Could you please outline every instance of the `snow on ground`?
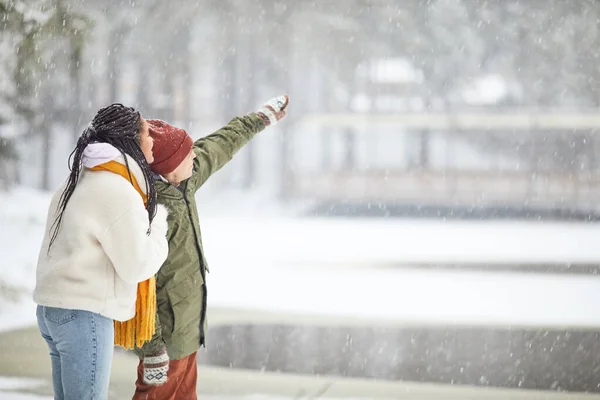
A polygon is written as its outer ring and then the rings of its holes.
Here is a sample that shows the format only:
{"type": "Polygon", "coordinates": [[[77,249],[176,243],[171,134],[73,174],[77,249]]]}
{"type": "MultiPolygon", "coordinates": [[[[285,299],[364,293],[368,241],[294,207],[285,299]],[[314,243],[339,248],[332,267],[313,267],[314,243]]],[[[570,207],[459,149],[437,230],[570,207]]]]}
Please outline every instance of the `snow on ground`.
{"type": "MultiPolygon", "coordinates": [[[[210,305],[306,314],[341,315],[404,321],[491,324],[600,326],[600,278],[593,276],[430,270],[418,270],[420,263],[600,263],[600,225],[579,223],[503,222],[473,222],[390,219],[325,219],[292,217],[281,208],[271,207],[267,199],[254,198],[248,206],[241,193],[221,201],[204,202],[198,197],[206,255],[212,268],[209,277],[210,305]],[[398,263],[413,264],[413,268],[391,268],[398,263]]],[[[35,322],[35,313],[30,293],[34,286],[36,262],[43,231],[50,194],[19,188],[0,196],[0,329],[10,329],[35,322]]]]}
{"type": "MultiPolygon", "coordinates": [[[[259,394],[254,395],[240,396],[210,396],[203,395],[202,398],[204,400],[297,400],[299,397],[297,396],[285,396],[287,397],[269,395],[259,394]]],[[[381,398],[376,398],[356,397],[352,398],[344,397],[343,398],[339,397],[325,397],[319,396],[318,399],[321,400],[369,400],[373,399],[377,400],[381,400],[381,398]]],[[[306,397],[300,397],[302,399],[311,399],[315,397],[306,397]]]]}
{"type": "Polygon", "coordinates": [[[0,192],[0,330],[15,329],[33,324],[35,320],[35,306],[31,298],[31,293],[35,284],[35,268],[42,237],[50,194],[28,189],[21,188],[7,193],[0,192]]]}
{"type": "Polygon", "coordinates": [[[26,394],[13,392],[4,392],[0,391],[0,393],[2,400],[52,400],[53,398],[54,397],[40,396],[30,394],[26,394]]]}
{"type": "Polygon", "coordinates": [[[3,400],[51,400],[52,397],[34,395],[30,394],[16,393],[17,390],[30,390],[46,385],[44,381],[38,379],[26,378],[2,377],[0,375],[0,398],[3,400]]]}
{"type": "Polygon", "coordinates": [[[35,284],[32,278],[35,274],[35,268],[50,199],[50,195],[34,190],[20,188],[7,193],[0,192],[0,287],[2,282],[9,285],[32,290],[35,284]]]}
{"type": "MultiPolygon", "coordinates": [[[[31,394],[19,393],[20,390],[33,390],[47,385],[49,383],[42,380],[29,378],[4,377],[0,376],[0,400],[52,400],[51,396],[43,396],[31,394]]],[[[228,395],[225,396],[221,395],[216,396],[210,395],[202,395],[202,399],[207,400],[287,400],[298,399],[298,396],[290,397],[277,396],[262,394],[254,394],[252,395],[242,395],[238,396],[228,395]]],[[[364,397],[358,398],[352,398],[344,397],[344,400],[370,400],[364,397]]],[[[334,397],[318,397],[322,400],[334,400],[334,397]]]]}
{"type": "Polygon", "coordinates": [[[388,323],[423,324],[446,324],[527,327],[563,327],[600,328],[600,277],[594,276],[444,270],[388,269],[311,270],[258,268],[253,267],[246,269],[216,269],[209,275],[210,305],[222,308],[278,312],[286,315],[290,314],[350,318],[388,323]]]}
{"type": "Polygon", "coordinates": [[[36,323],[36,305],[33,301],[30,292],[28,292],[21,295],[15,300],[3,300],[0,293],[0,332],[28,327],[36,323]]]}
{"type": "Polygon", "coordinates": [[[598,263],[600,259],[600,224],[571,223],[490,221],[454,221],[450,222],[427,220],[344,218],[307,218],[301,219],[292,217],[266,218],[239,217],[235,218],[207,218],[201,220],[208,261],[217,256],[240,255],[246,259],[246,263],[267,262],[274,266],[293,264],[317,265],[322,264],[351,265],[355,264],[426,263],[518,263],[525,264],[598,263]]]}

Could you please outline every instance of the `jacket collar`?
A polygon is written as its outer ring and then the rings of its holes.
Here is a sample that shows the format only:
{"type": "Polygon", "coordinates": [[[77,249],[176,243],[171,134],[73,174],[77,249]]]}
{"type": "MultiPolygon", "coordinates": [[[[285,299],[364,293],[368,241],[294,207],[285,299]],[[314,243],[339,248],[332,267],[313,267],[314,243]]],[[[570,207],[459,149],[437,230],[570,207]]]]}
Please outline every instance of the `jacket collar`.
{"type": "Polygon", "coordinates": [[[107,143],[92,143],[87,145],[82,154],[82,165],[86,168],[92,168],[110,161],[114,161],[124,165],[128,166],[131,173],[135,178],[144,194],[147,194],[144,175],[141,168],[133,158],[127,155],[123,155],[117,148],[107,143]]]}

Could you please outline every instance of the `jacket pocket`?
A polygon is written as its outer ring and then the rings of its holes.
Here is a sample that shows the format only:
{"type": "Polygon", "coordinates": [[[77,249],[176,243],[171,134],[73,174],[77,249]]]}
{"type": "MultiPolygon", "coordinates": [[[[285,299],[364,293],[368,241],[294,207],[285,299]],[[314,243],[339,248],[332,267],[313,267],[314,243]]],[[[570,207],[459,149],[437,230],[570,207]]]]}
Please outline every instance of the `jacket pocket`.
{"type": "Polygon", "coordinates": [[[199,270],[198,270],[185,279],[171,287],[167,291],[167,295],[171,306],[173,318],[173,332],[180,332],[187,331],[191,327],[199,325],[200,317],[200,311],[202,307],[202,300],[203,280],[199,270]]]}
{"type": "Polygon", "coordinates": [[[114,296],[116,301],[120,304],[128,307],[135,303],[136,299],[137,289],[137,284],[134,285],[124,282],[115,272],[114,277],[114,296]]]}

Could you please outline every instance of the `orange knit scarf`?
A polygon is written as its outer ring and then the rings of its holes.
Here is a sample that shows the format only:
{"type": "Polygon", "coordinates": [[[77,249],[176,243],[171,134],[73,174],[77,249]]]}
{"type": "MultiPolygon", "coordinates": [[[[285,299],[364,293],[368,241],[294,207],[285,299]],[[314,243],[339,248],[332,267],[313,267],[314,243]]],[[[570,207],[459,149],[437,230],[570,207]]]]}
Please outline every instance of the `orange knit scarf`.
{"type": "MultiPolygon", "coordinates": [[[[143,343],[150,340],[155,332],[156,306],[156,285],[155,276],[138,284],[136,303],[136,315],[131,319],[124,322],[114,321],[114,328],[115,332],[114,341],[115,345],[123,347],[126,349],[133,349],[134,346],[141,347],[143,343]]],[[[110,161],[88,169],[94,171],[109,171],[120,175],[131,182],[134,187],[142,197],[145,206],[147,206],[147,196],[141,189],[135,177],[129,174],[126,166],[116,161],[110,161]]]]}

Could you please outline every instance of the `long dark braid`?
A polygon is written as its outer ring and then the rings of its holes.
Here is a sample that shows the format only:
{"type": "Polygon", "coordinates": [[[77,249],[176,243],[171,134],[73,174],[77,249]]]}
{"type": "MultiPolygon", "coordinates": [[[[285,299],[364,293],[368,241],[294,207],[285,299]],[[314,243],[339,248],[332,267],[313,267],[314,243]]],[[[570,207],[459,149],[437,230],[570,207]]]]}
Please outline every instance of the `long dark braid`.
{"type": "Polygon", "coordinates": [[[82,154],[88,144],[98,142],[111,144],[123,154],[130,179],[132,180],[127,157],[125,155],[132,157],[140,167],[144,176],[146,191],[148,198],[147,206],[148,216],[150,225],[156,213],[157,199],[153,175],[139,144],[142,125],[143,121],[139,112],[130,107],[117,103],[99,110],[88,127],[83,132],[69,158],[70,173],[67,184],[59,200],[59,206],[57,210],[57,216],[51,227],[52,233],[49,245],[48,252],[58,234],[66,206],[72,195],[78,182],[82,165],[82,154]]]}

